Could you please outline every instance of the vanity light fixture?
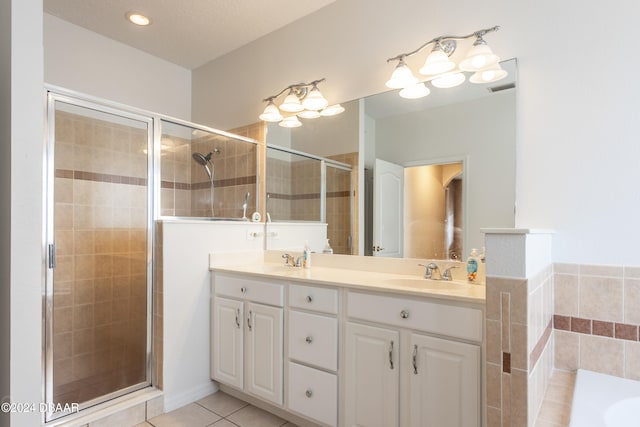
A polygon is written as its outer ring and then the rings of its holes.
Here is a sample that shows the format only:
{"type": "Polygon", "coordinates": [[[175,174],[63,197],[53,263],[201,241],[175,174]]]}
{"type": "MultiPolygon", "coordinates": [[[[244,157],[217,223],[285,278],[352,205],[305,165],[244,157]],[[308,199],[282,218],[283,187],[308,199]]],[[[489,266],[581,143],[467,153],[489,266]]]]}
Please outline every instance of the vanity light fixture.
{"type": "Polygon", "coordinates": [[[136,12],[129,12],[125,15],[127,19],[127,20],[136,25],[141,26],[146,26],[150,25],[151,21],[148,17],[140,13],[136,12]]]}
{"type": "Polygon", "coordinates": [[[394,89],[401,89],[399,93],[401,97],[412,99],[427,96],[430,92],[425,82],[431,82],[432,87],[441,88],[450,88],[462,84],[466,79],[465,71],[473,73],[468,81],[478,84],[494,82],[507,76],[507,72],[500,67],[500,58],[494,54],[484,39],[485,34],[497,31],[500,27],[495,26],[490,28],[479,30],[464,36],[439,36],[425,43],[413,51],[400,54],[392,58],[387,59],[387,62],[398,61],[397,65],[385,86],[394,89]],[[406,64],[405,59],[420,52],[431,44],[433,48],[418,72],[426,77],[417,78],[406,64]],[[457,64],[451,58],[458,46],[458,41],[462,41],[475,38],[473,45],[468,51],[463,59],[457,64]]]}
{"type": "Polygon", "coordinates": [[[261,120],[269,122],[278,122],[281,127],[300,127],[302,124],[297,117],[308,119],[316,118],[322,116],[331,116],[342,113],[345,109],[339,104],[330,105],[324,97],[317,86],[326,79],[323,78],[309,83],[302,83],[290,85],[278,93],[263,100],[267,105],[264,111],[259,117],[261,120]],[[284,100],[280,106],[276,106],[274,101],[286,92],[288,93],[284,100]],[[286,116],[281,113],[293,113],[286,116]]]}

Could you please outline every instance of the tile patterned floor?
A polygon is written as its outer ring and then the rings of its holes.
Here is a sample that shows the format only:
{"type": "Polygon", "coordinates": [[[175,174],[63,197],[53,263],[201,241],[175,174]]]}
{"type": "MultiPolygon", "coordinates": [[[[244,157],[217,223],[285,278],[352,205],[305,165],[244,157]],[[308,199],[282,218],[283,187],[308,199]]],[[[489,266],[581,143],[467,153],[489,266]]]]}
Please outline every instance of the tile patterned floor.
{"type": "Polygon", "coordinates": [[[217,392],[200,400],[173,411],[153,418],[134,427],[265,427],[296,427],[295,425],[267,412],[221,392],[217,392]]]}

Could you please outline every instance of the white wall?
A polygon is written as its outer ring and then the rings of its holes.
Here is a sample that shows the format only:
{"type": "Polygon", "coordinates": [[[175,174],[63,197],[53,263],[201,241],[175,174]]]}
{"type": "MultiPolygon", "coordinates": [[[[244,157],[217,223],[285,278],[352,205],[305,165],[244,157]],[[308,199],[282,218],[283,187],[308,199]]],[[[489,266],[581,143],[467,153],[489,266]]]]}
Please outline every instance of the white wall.
{"type": "Polygon", "coordinates": [[[50,84],[135,107],[186,120],[191,120],[191,71],[184,68],[62,20],[51,15],[44,14],[44,49],[45,81],[50,84]]]}
{"type": "MultiPolygon", "coordinates": [[[[0,41],[0,94],[2,99],[0,110],[0,156],[2,160],[2,182],[0,193],[1,206],[0,225],[2,245],[0,272],[0,400],[4,402],[38,403],[41,399],[41,337],[43,265],[42,260],[42,188],[43,170],[38,167],[42,162],[44,128],[43,116],[42,9],[42,0],[3,0],[0,4],[0,23],[2,27],[0,41]]],[[[0,414],[0,425],[16,427],[40,425],[41,413],[35,412],[0,414]]]]}
{"type": "Polygon", "coordinates": [[[237,252],[260,251],[264,248],[264,223],[244,223],[238,222],[232,223],[205,221],[164,221],[163,226],[163,334],[164,348],[163,383],[165,410],[169,411],[199,399],[213,392],[216,388],[210,378],[209,368],[210,364],[210,287],[209,254],[216,252],[237,252]],[[248,238],[248,231],[259,233],[259,237],[248,238]]]}
{"type": "Polygon", "coordinates": [[[405,166],[417,163],[443,163],[453,161],[464,161],[465,212],[464,247],[463,260],[472,248],[480,248],[484,246],[481,228],[505,228],[514,226],[515,186],[515,136],[514,91],[504,91],[479,99],[376,120],[376,157],[387,161],[405,166]]]}
{"type": "MultiPolygon", "coordinates": [[[[261,99],[294,82],[324,77],[323,94],[334,102],[343,102],[385,90],[384,83],[394,67],[385,58],[416,48],[425,41],[442,34],[462,34],[499,24],[503,29],[485,38],[503,59],[517,57],[519,69],[517,145],[517,204],[516,225],[555,229],[554,260],[564,262],[599,263],[638,265],[636,248],[640,233],[636,218],[640,202],[633,184],[640,181],[640,144],[636,144],[639,131],[640,98],[635,90],[639,60],[635,54],[636,17],[640,15],[640,3],[634,0],[618,0],[614,7],[596,2],[542,0],[535,2],[516,0],[511,2],[459,0],[445,2],[414,0],[391,2],[380,0],[351,0],[336,2],[305,18],[200,68],[193,72],[193,120],[224,128],[255,121],[263,107],[261,99]]],[[[409,64],[419,67],[422,56],[409,64]]]]}

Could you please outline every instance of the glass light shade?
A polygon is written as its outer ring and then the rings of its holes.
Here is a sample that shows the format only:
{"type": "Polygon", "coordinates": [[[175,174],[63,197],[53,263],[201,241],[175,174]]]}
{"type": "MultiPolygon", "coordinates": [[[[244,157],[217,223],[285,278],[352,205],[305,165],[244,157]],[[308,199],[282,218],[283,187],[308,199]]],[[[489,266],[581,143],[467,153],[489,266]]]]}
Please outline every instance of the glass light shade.
{"type": "Polygon", "coordinates": [[[427,75],[432,75],[441,73],[449,71],[455,68],[456,64],[450,60],[448,56],[444,51],[440,50],[433,50],[426,59],[425,63],[422,68],[419,69],[420,74],[427,75]]]}
{"type": "Polygon", "coordinates": [[[386,82],[386,86],[392,89],[397,89],[404,88],[410,86],[414,84],[418,81],[411,71],[402,59],[400,61],[394,70],[390,79],[386,82]]]}
{"type": "Polygon", "coordinates": [[[473,72],[488,68],[498,63],[500,58],[492,52],[491,48],[484,42],[480,43],[476,42],[469,51],[463,61],[458,65],[461,70],[473,72]]]}
{"type": "Polygon", "coordinates": [[[321,116],[333,116],[341,113],[345,111],[345,108],[343,107],[339,104],[334,104],[323,109],[320,113],[321,116]]]}
{"type": "Polygon", "coordinates": [[[470,82],[478,84],[495,82],[504,78],[508,75],[507,71],[502,69],[499,64],[493,66],[486,69],[475,72],[469,79],[470,82]]]}
{"type": "Polygon", "coordinates": [[[279,126],[287,128],[293,128],[302,126],[302,123],[298,120],[297,116],[293,115],[295,116],[289,116],[283,119],[279,124],[279,126]]]}
{"type": "Polygon", "coordinates": [[[418,83],[407,87],[401,90],[399,94],[402,98],[411,99],[416,99],[424,97],[429,95],[430,91],[424,83],[418,83]]]}
{"type": "Polygon", "coordinates": [[[328,102],[323,96],[315,85],[303,100],[301,105],[308,110],[320,110],[324,108],[328,105],[328,102]]]}
{"type": "Polygon", "coordinates": [[[264,121],[271,122],[280,122],[283,118],[277,106],[270,101],[263,112],[259,117],[259,119],[264,121]]]}
{"type": "Polygon", "coordinates": [[[320,112],[316,110],[305,110],[297,114],[298,117],[307,119],[311,119],[320,117],[320,112]]]}
{"type": "Polygon", "coordinates": [[[291,90],[287,96],[284,101],[280,106],[280,110],[288,112],[297,113],[305,109],[301,104],[299,99],[292,90],[291,90]]]}
{"type": "Polygon", "coordinates": [[[441,88],[451,88],[459,85],[463,83],[466,78],[464,74],[460,72],[456,72],[454,73],[449,73],[437,78],[432,80],[431,82],[434,87],[441,88]]]}

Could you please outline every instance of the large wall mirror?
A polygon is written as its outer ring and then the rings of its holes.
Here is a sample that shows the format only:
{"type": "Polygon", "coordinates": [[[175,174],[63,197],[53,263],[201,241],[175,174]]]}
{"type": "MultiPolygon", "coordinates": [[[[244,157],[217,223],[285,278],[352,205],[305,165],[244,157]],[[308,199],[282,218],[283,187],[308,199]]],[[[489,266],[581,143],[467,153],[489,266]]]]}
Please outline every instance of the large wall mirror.
{"type": "Polygon", "coordinates": [[[353,206],[350,211],[351,234],[344,235],[348,242],[335,242],[349,254],[439,259],[466,259],[472,248],[481,248],[484,244],[483,228],[509,228],[515,225],[516,93],[516,59],[501,63],[509,77],[494,83],[478,85],[467,82],[460,86],[448,89],[433,89],[428,97],[417,99],[403,99],[393,90],[342,104],[346,110],[342,115],[303,121],[300,128],[284,129],[270,123],[267,132],[267,143],[352,165],[353,206]]]}

